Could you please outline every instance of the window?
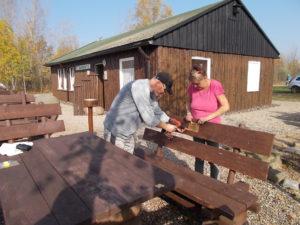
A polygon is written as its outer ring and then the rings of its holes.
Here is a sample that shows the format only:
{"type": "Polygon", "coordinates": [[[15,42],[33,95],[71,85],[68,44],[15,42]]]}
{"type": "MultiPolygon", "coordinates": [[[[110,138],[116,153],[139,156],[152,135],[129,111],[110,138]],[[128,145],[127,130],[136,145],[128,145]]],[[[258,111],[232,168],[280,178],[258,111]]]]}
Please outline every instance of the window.
{"type": "Polygon", "coordinates": [[[67,90],[67,80],[68,82],[67,78],[66,69],[61,70],[63,71],[63,90],[67,90]]]}
{"type": "Polygon", "coordinates": [[[124,58],[119,60],[120,69],[119,73],[120,85],[120,89],[129,82],[133,81],[135,79],[134,62],[134,57],[129,57],[131,58],[124,58]]]}
{"type": "Polygon", "coordinates": [[[69,87],[69,91],[74,91],[75,77],[75,68],[73,67],[71,68],[69,68],[69,79],[70,83],[69,87]]]}
{"type": "Polygon", "coordinates": [[[66,70],[68,70],[64,68],[62,69],[58,69],[58,90],[69,90],[67,89],[68,87],[68,79],[67,75],[68,77],[66,70]]]}
{"type": "Polygon", "coordinates": [[[211,76],[211,59],[209,58],[200,57],[196,56],[193,56],[192,59],[192,66],[194,65],[198,65],[202,64],[202,67],[203,65],[206,72],[207,76],[210,80],[211,76]]]}
{"type": "Polygon", "coordinates": [[[63,90],[64,86],[63,81],[64,81],[63,74],[63,69],[58,69],[58,85],[57,89],[59,90],[63,90]]]}
{"type": "Polygon", "coordinates": [[[247,84],[247,92],[254,92],[259,91],[260,75],[260,71],[261,63],[258,61],[249,61],[248,63],[248,67],[247,84]]]}

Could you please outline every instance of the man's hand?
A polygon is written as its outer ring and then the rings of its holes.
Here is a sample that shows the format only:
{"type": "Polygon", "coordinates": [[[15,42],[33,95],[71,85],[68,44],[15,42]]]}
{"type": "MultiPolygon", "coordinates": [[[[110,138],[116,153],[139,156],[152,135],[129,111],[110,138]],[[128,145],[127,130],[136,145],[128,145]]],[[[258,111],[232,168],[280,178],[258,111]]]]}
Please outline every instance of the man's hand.
{"type": "Polygon", "coordinates": [[[174,125],[170,124],[166,124],[164,128],[167,132],[171,133],[176,131],[177,129],[178,128],[174,125]]]}
{"type": "Polygon", "coordinates": [[[170,118],[169,123],[176,126],[176,127],[180,128],[182,125],[181,121],[178,120],[174,118],[170,118]]]}

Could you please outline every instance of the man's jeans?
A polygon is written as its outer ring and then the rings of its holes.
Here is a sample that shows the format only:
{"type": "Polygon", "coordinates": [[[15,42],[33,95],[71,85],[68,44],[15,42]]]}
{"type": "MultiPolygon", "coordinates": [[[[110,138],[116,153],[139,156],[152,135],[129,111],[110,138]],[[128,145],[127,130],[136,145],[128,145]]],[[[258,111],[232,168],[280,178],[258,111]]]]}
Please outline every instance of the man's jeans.
{"type": "MultiPolygon", "coordinates": [[[[210,176],[213,178],[218,179],[219,171],[218,167],[213,163],[209,162],[210,166],[210,176]]],[[[203,174],[204,172],[204,160],[203,160],[196,158],[195,163],[195,171],[196,171],[203,174]]],[[[193,137],[193,140],[200,143],[209,145],[215,147],[219,148],[219,144],[215,142],[199,138],[195,137],[193,137]]]]}
{"type": "Polygon", "coordinates": [[[134,136],[132,135],[127,138],[116,137],[113,135],[112,135],[110,131],[105,128],[104,131],[104,139],[108,142],[110,142],[120,148],[132,154],[134,153],[135,141],[134,136]]]}

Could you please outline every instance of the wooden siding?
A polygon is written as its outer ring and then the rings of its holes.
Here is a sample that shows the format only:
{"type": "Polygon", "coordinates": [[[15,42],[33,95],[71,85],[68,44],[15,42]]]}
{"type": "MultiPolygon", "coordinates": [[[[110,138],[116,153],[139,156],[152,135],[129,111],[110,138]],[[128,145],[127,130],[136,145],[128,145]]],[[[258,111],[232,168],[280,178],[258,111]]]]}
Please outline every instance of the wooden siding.
{"type": "Polygon", "coordinates": [[[225,92],[231,107],[231,111],[241,110],[271,104],[272,98],[273,71],[274,67],[273,62],[274,60],[270,58],[266,58],[228,54],[220,54],[209,52],[163,47],[157,47],[157,52],[152,54],[157,55],[157,71],[168,71],[172,76],[174,80],[174,93],[171,97],[167,95],[162,98],[161,103],[163,109],[172,114],[181,115],[185,115],[186,94],[186,90],[188,83],[188,77],[192,64],[192,57],[197,56],[209,58],[211,59],[211,78],[218,80],[224,85],[225,92]],[[261,62],[260,87],[258,92],[247,92],[247,83],[248,61],[252,61],[252,60],[261,62]]]}
{"type": "MultiPolygon", "coordinates": [[[[134,57],[135,79],[139,79],[146,78],[146,62],[144,57],[136,50],[129,51],[93,58],[76,62],[77,63],[64,65],[61,67],[68,67],[85,64],[91,64],[90,75],[87,75],[87,71],[75,71],[75,90],[72,94],[70,101],[74,103],[74,111],[75,115],[83,115],[83,100],[86,98],[94,98],[98,99],[99,103],[98,105],[103,107],[108,110],[114,98],[118,93],[120,89],[119,72],[119,59],[123,58],[134,57]],[[108,80],[103,80],[102,77],[97,76],[95,70],[95,64],[102,62],[104,58],[106,61],[106,65],[104,69],[107,71],[108,80]]],[[[63,91],[57,90],[57,69],[53,67],[52,70],[52,91],[54,95],[61,100],[67,101],[67,92],[63,91]]],[[[144,50],[149,56],[153,49],[149,48],[144,50]]]]}
{"type": "Polygon", "coordinates": [[[155,45],[197,50],[215,52],[264,57],[278,58],[278,53],[272,44],[243,8],[239,8],[239,13],[235,16],[233,15],[232,10],[235,1],[233,1],[190,22],[154,40],[155,45]]]}
{"type": "Polygon", "coordinates": [[[58,98],[59,100],[67,102],[69,101],[72,102],[74,101],[74,91],[70,91],[60,90],[57,89],[58,85],[58,80],[57,71],[58,67],[52,67],[51,70],[51,90],[54,96],[58,98]]]}

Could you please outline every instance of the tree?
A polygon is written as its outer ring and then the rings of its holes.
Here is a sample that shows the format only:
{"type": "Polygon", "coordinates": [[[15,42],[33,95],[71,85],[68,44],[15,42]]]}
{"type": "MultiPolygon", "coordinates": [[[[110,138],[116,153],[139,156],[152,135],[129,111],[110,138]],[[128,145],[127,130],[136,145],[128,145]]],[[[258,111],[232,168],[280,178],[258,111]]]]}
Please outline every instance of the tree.
{"type": "Polygon", "coordinates": [[[168,17],[172,15],[172,10],[171,6],[166,5],[163,0],[137,0],[135,11],[133,16],[134,20],[133,24],[129,26],[131,30],[132,29],[135,29],[143,27],[151,24],[168,17]]]}
{"type": "Polygon", "coordinates": [[[0,20],[0,80],[7,84],[11,84],[12,88],[15,89],[16,80],[19,74],[19,66],[21,59],[21,57],[18,51],[16,44],[15,36],[12,29],[11,28],[6,21],[2,20],[0,20]]]}
{"type": "Polygon", "coordinates": [[[292,50],[285,54],[279,59],[275,61],[274,68],[274,78],[273,80],[274,84],[281,84],[285,82],[287,78],[287,75],[290,74],[291,76],[295,76],[299,74],[300,74],[300,61],[297,48],[293,48],[292,50]]]}
{"type": "Polygon", "coordinates": [[[16,17],[17,7],[16,0],[0,0],[0,17],[1,19],[6,21],[11,27],[14,27],[16,22],[16,17]]]}
{"type": "Polygon", "coordinates": [[[22,37],[26,40],[27,44],[26,50],[28,51],[29,62],[30,70],[30,74],[31,78],[29,84],[30,88],[33,89],[43,91],[44,87],[44,77],[45,73],[43,73],[44,70],[48,70],[48,76],[50,73],[49,69],[42,66],[50,59],[52,48],[48,44],[44,36],[44,31],[46,26],[45,21],[45,16],[44,11],[41,5],[39,0],[31,0],[30,8],[27,12],[27,17],[25,21],[24,29],[22,37]]]}
{"type": "Polygon", "coordinates": [[[285,57],[287,69],[290,75],[294,76],[300,73],[300,63],[298,55],[298,50],[299,49],[295,48],[285,57]]]}

